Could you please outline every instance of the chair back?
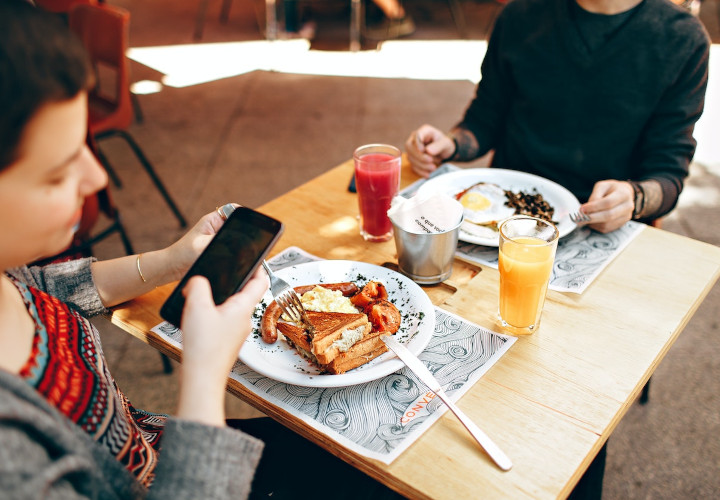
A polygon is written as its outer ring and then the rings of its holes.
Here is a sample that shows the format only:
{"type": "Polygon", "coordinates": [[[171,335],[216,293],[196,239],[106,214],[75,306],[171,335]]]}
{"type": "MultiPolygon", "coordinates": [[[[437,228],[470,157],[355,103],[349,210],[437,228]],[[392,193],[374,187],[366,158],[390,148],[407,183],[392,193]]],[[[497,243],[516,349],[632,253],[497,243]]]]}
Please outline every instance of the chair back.
{"type": "Polygon", "coordinates": [[[98,3],[98,0],[34,0],[34,5],[50,12],[64,14],[68,13],[75,4],[90,4],[94,5],[98,3]]]}
{"type": "Polygon", "coordinates": [[[94,136],[109,130],[123,130],[129,127],[133,118],[133,110],[130,92],[129,63],[125,54],[129,44],[129,29],[130,15],[128,11],[116,6],[105,4],[90,5],[82,4],[71,7],[68,18],[70,29],[76,33],[88,52],[96,74],[96,83],[89,95],[89,129],[94,136]]]}

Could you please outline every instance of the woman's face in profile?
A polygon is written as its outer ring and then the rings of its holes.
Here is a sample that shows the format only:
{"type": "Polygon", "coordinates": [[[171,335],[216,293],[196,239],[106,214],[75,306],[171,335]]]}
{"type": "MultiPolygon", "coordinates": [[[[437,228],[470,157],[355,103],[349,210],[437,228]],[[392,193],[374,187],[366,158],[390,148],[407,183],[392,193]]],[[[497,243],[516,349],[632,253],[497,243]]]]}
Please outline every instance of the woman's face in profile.
{"type": "Polygon", "coordinates": [[[3,269],[21,265],[62,252],[69,246],[81,217],[84,198],[107,185],[107,175],[86,145],[87,97],[85,91],[70,100],[49,103],[40,108],[26,126],[20,142],[18,160],[0,172],[0,234],[3,242],[0,246],[0,263],[3,269]]]}

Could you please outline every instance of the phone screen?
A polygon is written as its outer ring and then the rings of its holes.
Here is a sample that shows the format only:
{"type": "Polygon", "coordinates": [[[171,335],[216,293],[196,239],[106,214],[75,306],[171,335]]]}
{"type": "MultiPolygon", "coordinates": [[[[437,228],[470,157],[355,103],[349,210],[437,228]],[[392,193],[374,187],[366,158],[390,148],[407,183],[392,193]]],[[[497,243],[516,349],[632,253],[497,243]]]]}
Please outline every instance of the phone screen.
{"type": "Polygon", "coordinates": [[[215,304],[220,304],[244,286],[282,233],[283,223],[243,206],[236,208],[186,274],[161,308],[161,317],[179,327],[185,300],[181,292],[191,276],[204,275],[210,282],[215,304]]]}

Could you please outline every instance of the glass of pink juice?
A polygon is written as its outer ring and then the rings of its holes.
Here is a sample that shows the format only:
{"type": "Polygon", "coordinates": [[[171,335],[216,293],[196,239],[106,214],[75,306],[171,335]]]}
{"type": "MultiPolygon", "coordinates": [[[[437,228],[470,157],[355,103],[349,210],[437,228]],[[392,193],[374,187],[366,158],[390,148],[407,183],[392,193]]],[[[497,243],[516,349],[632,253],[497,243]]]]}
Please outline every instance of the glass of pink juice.
{"type": "Polygon", "coordinates": [[[401,163],[401,150],[389,145],[379,144],[372,144],[358,147],[354,153],[355,179],[358,198],[360,221],[360,233],[366,241],[380,242],[390,240],[393,236],[393,229],[392,224],[387,215],[392,199],[399,192],[401,163]]]}
{"type": "Polygon", "coordinates": [[[520,335],[530,334],[538,329],[545,298],[552,271],[559,235],[557,228],[550,222],[527,216],[516,216],[506,220],[500,225],[499,254],[498,268],[500,273],[499,318],[502,326],[511,334],[520,335]]]}

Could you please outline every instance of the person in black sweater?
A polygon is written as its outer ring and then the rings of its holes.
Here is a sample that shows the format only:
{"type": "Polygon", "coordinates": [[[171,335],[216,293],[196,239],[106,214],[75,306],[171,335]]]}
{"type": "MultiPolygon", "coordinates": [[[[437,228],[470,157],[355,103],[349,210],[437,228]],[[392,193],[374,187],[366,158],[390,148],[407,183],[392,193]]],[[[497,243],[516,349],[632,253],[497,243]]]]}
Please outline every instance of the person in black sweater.
{"type": "Polygon", "coordinates": [[[506,6],[497,19],[482,66],[482,78],[462,120],[447,134],[427,124],[412,132],[404,145],[414,172],[426,177],[443,161],[469,161],[493,151],[492,166],[529,172],[557,182],[572,191],[583,204],[581,208],[590,218],[589,227],[604,232],[615,230],[631,219],[648,222],[670,212],[675,206],[695,150],[694,127],[702,112],[707,81],[710,40],[701,23],[684,9],[666,0],[514,0],[506,6]]]}

